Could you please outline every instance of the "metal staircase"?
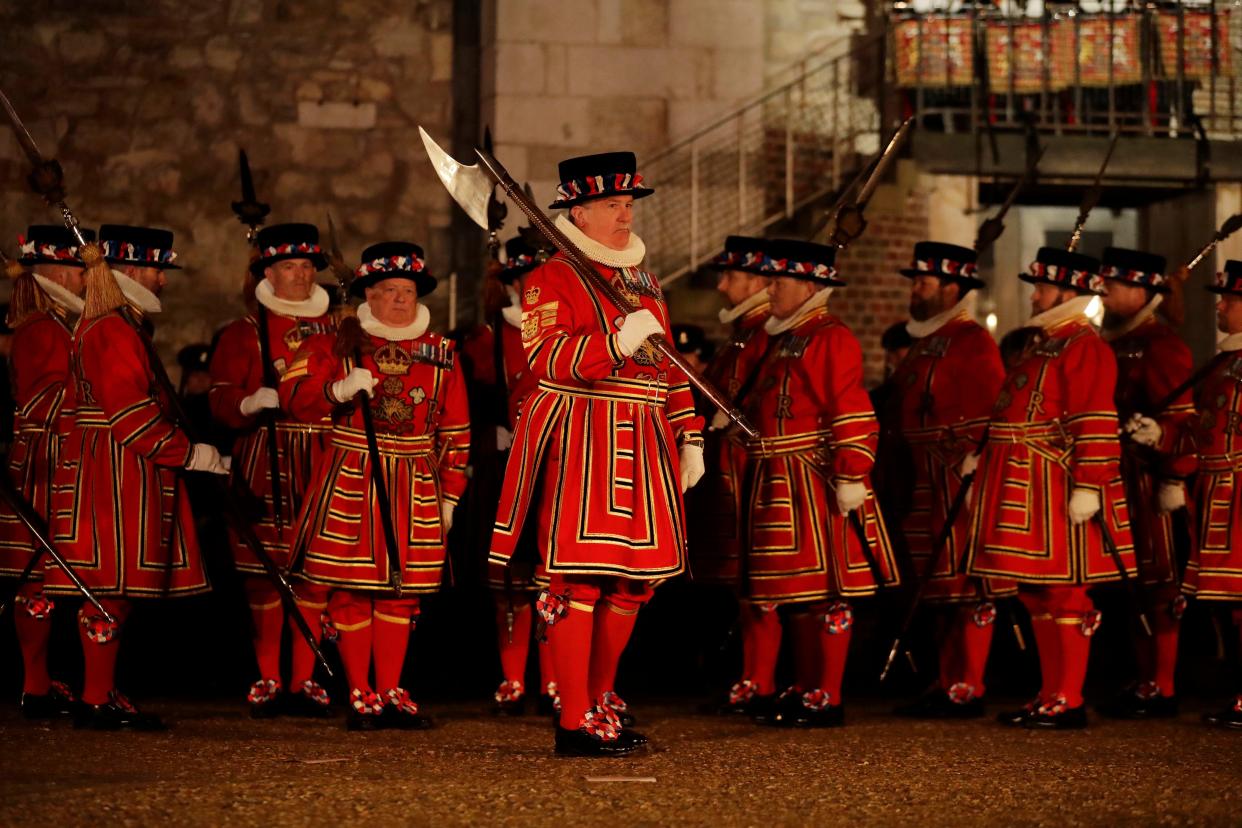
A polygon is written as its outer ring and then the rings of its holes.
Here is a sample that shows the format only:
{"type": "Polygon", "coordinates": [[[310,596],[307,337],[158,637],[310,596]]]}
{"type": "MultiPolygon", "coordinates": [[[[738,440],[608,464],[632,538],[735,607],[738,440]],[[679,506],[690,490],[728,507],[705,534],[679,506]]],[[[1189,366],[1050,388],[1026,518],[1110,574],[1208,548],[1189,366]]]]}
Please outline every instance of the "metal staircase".
{"type": "Polygon", "coordinates": [[[644,162],[644,177],[660,190],[660,197],[640,210],[637,229],[649,249],[648,264],[666,286],[699,268],[718,251],[726,234],[761,235],[765,228],[794,216],[797,211],[839,189],[878,145],[881,126],[875,103],[874,84],[883,82],[884,35],[843,39],[805,58],[791,69],[791,77],[644,162]]]}

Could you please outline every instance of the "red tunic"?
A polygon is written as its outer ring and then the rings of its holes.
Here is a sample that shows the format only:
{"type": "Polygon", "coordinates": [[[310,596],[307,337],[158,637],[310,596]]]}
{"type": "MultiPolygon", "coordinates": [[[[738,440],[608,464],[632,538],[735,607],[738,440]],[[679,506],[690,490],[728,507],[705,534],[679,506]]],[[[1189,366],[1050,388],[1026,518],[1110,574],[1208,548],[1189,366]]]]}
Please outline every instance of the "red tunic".
{"type": "MultiPolygon", "coordinates": [[[[1146,584],[1176,583],[1177,564],[1172,515],[1159,511],[1157,498],[1161,482],[1191,476],[1197,466],[1194,452],[1174,456],[1158,454],[1126,440],[1121,465],[1128,500],[1140,576],[1146,584]]],[[[1119,421],[1125,423],[1136,413],[1146,414],[1190,375],[1193,365],[1190,349],[1172,329],[1153,315],[1130,331],[1109,341],[1118,361],[1118,378],[1115,398],[1119,421]]],[[[1165,430],[1175,430],[1195,415],[1192,394],[1189,390],[1160,415],[1159,421],[1165,430]]]]}
{"type": "MultiPolygon", "coordinates": [[[[209,398],[212,415],[222,423],[241,432],[233,447],[231,474],[240,483],[263,502],[267,511],[253,526],[263,546],[277,564],[285,568],[289,563],[289,547],[312,472],[326,448],[331,421],[303,423],[278,410],[276,417],[282,517],[280,533],[275,525],[267,444],[268,433],[258,416],[244,416],[239,409],[242,400],[265,385],[259,339],[259,324],[256,314],[232,322],[220,335],[209,368],[212,380],[209,398]]],[[[266,311],[270,352],[276,377],[280,377],[304,340],[310,336],[333,331],[335,326],[330,314],[306,319],[266,311]]],[[[238,570],[261,574],[264,570],[247,546],[234,536],[231,545],[238,570]]]]}
{"type": "MultiPolygon", "coordinates": [[[[366,333],[361,364],[380,381],[370,402],[385,473],[402,568],[402,587],[413,594],[438,591],[445,562],[445,538],[441,516],[441,503],[456,504],[465,489],[469,439],[469,412],[463,374],[454,358],[453,344],[435,333],[425,333],[416,338],[392,341],[366,333]]],[[[328,396],[328,385],[346,376],[355,364],[334,356],[335,335],[314,335],[305,341],[281,380],[280,393],[282,408],[305,423],[331,416],[330,445],[315,468],[298,523],[293,558],[302,561],[302,575],[313,582],[359,590],[389,590],[389,564],[379,508],[371,483],[372,472],[360,409],[353,403],[335,405],[328,396]]]]}
{"type": "MultiPolygon", "coordinates": [[[[742,501],[747,458],[744,446],[726,436],[726,431],[711,430],[705,433],[705,473],[702,480],[687,493],[691,570],[696,581],[740,586],[741,560],[743,545],[742,501]]],[[[770,314],[770,305],[763,301],[735,320],[731,339],[715,356],[706,373],[707,378],[731,399],[735,399],[767,345],[768,339],[763,327],[770,314]]]]}
{"type": "MultiPolygon", "coordinates": [[[[517,423],[523,401],[537,387],[538,382],[527,361],[521,338],[521,326],[512,324],[502,317],[500,325],[500,355],[506,410],[506,416],[503,423],[496,423],[512,431],[517,423]]],[[[547,575],[536,555],[531,555],[532,560],[524,561],[522,565],[503,566],[493,562],[488,562],[486,575],[489,588],[500,590],[533,591],[547,585],[547,575]]],[[[463,344],[463,351],[468,352],[472,381],[483,388],[496,387],[497,379],[496,356],[496,340],[492,326],[483,326],[463,344]]],[[[503,477],[503,470],[509,454],[507,450],[499,454],[498,478],[503,477]]],[[[493,513],[500,491],[496,488],[490,490],[493,513]]],[[[476,477],[472,482],[471,497],[481,491],[476,477]]],[[[491,427],[494,420],[500,419],[493,410],[485,427],[491,427]]],[[[487,526],[487,539],[490,546],[491,526],[487,526]]]]}
{"type": "MultiPolygon", "coordinates": [[[[628,358],[618,348],[616,334],[624,316],[570,267],[560,253],[524,278],[522,339],[537,386],[523,404],[502,491],[489,560],[507,565],[533,509],[538,523],[538,543],[549,573],[611,575],[640,579],[659,579],[680,573],[685,567],[684,509],[679,482],[679,442],[700,437],[701,425],[686,376],[647,342],[628,358]]],[[[653,312],[668,331],[667,312],[657,279],[641,270],[596,267],[635,303],[653,312]]]]}
{"type": "Polygon", "coordinates": [[[993,410],[976,480],[975,508],[971,528],[968,572],[975,575],[1010,578],[1028,584],[1079,584],[1120,579],[1119,571],[1104,547],[1098,518],[1074,527],[1067,508],[1075,486],[1100,492],[1101,511],[1126,569],[1134,571],[1134,551],[1123,487],[1120,480],[1118,427],[1115,405],[1116,359],[1086,318],[1080,315],[1045,329],[1037,344],[1027,350],[1008,374],[993,410]]]}
{"type": "MultiPolygon", "coordinates": [[[[921,577],[929,563],[933,542],[942,533],[950,506],[961,485],[960,464],[979,445],[997,395],[1004,380],[1004,369],[998,347],[990,334],[963,311],[930,334],[916,341],[890,381],[900,396],[900,428],[910,449],[914,478],[910,508],[902,527],[915,570],[921,577]]],[[[962,508],[940,555],[940,562],[924,589],[928,601],[969,601],[987,595],[1015,591],[1013,583],[971,578],[959,569],[969,532],[970,509],[962,508]]]]}
{"type": "Polygon", "coordinates": [[[896,583],[897,577],[891,546],[869,479],[878,440],[878,424],[862,381],[862,354],[858,341],[842,323],[822,306],[806,313],[794,328],[771,340],[755,385],[744,401],[745,412],[762,437],[747,444],[750,466],[747,505],[749,546],[746,563],[746,591],[751,601],[785,603],[874,594],[878,586],[855,530],[838,506],[833,484],[838,481],[863,482],[868,489],[866,502],[858,509],[872,553],[885,582],[896,583]]]}
{"type": "Polygon", "coordinates": [[[1166,430],[1162,438],[1162,449],[1176,457],[1190,451],[1198,451],[1198,474],[1195,487],[1197,511],[1197,548],[1193,548],[1184,576],[1183,591],[1205,600],[1242,601],[1242,351],[1230,351],[1220,356],[1216,367],[1201,384],[1196,396],[1197,416],[1182,421],[1179,427],[1166,430]]]}
{"type": "MultiPolygon", "coordinates": [[[[15,489],[46,519],[51,510],[52,473],[57,464],[60,442],[55,436],[56,421],[61,411],[70,370],[71,334],[65,315],[57,309],[51,313],[33,313],[17,326],[11,340],[11,379],[17,408],[14,427],[14,441],[8,455],[8,475],[15,489]]],[[[17,576],[24,570],[34,550],[34,542],[26,526],[0,501],[0,575],[17,576]]],[[[37,567],[33,574],[36,578],[42,575],[37,567]]]]}
{"type": "MultiPolygon", "coordinates": [[[[80,321],[73,337],[73,378],[59,425],[65,440],[54,479],[52,528],[58,549],[95,594],[132,597],[195,594],[209,589],[194,531],[189,499],[180,475],[191,454],[191,441],[167,414],[170,403],[159,390],[141,337],[116,311],[95,319],[80,321]]],[[[45,573],[47,591],[66,593],[76,591],[57,567],[49,565],[45,573]]]]}

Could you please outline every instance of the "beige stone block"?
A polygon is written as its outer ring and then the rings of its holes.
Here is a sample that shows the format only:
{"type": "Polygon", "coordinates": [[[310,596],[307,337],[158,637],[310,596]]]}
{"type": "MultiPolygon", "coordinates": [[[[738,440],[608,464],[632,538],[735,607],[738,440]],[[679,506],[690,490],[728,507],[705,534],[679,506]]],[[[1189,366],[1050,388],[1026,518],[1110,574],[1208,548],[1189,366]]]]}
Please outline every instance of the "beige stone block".
{"type": "Polygon", "coordinates": [[[589,128],[589,99],[582,97],[540,97],[510,96],[497,99],[496,121],[493,127],[495,136],[511,142],[571,146],[580,145],[586,142],[589,128]]]}
{"type": "Polygon", "coordinates": [[[430,36],[430,60],[431,66],[430,81],[449,81],[452,77],[453,52],[452,47],[452,35],[448,33],[437,33],[430,36]]]}
{"type": "Polygon", "coordinates": [[[663,46],[669,43],[669,21],[667,0],[621,0],[621,43],[628,45],[663,46]]]}
{"type": "Polygon", "coordinates": [[[501,43],[494,49],[495,61],[495,92],[500,95],[515,94],[538,95],[545,91],[545,47],[539,44],[529,43],[501,43]]]}
{"type": "Polygon", "coordinates": [[[271,155],[295,166],[317,169],[339,169],[356,164],[361,154],[360,134],[352,131],[324,130],[309,128],[296,124],[281,124],[273,125],[272,131],[280,146],[271,155]]]}
{"type": "Polygon", "coordinates": [[[177,69],[186,70],[196,69],[204,66],[204,57],[201,50],[197,46],[181,44],[173,47],[170,51],[167,59],[170,66],[177,69]]]}
{"type": "Polygon", "coordinates": [[[311,80],[307,80],[298,84],[295,93],[295,98],[299,101],[312,101],[316,102],[321,101],[324,97],[324,90],[321,84],[311,80]]]}
{"type": "Polygon", "coordinates": [[[711,59],[712,71],[712,82],[711,97],[721,100],[739,102],[759,94],[764,89],[764,63],[763,54],[757,50],[744,51],[727,49],[713,50],[711,59]]]}
{"type": "Polygon", "coordinates": [[[502,142],[496,142],[494,146],[495,157],[505,166],[516,181],[521,182],[529,178],[528,147],[521,144],[502,142]]]}
{"type": "Polygon", "coordinates": [[[386,81],[375,78],[360,78],[357,83],[357,93],[360,100],[366,100],[378,102],[383,102],[391,99],[393,94],[392,85],[386,81]]]}
{"type": "Polygon", "coordinates": [[[299,125],[310,128],[331,129],[366,130],[375,126],[377,108],[375,102],[360,102],[356,104],[337,101],[316,102],[312,101],[299,101],[297,109],[299,125]]]}
{"type": "Polygon", "coordinates": [[[197,123],[211,127],[217,126],[223,121],[226,105],[223,97],[214,84],[203,84],[195,88],[191,103],[194,114],[194,119],[197,123]]]}
{"type": "Polygon", "coordinates": [[[622,42],[622,0],[597,0],[597,15],[596,42],[603,44],[618,44],[622,42]]]}
{"type": "Polygon", "coordinates": [[[543,44],[545,60],[545,93],[549,95],[564,95],[568,93],[568,46],[561,44],[543,44]]]}
{"type": "Polygon", "coordinates": [[[371,42],[377,54],[382,57],[409,57],[425,55],[428,50],[428,42],[427,33],[423,28],[407,18],[397,17],[389,17],[379,21],[372,29],[371,42]]]}
{"type": "Polygon", "coordinates": [[[741,48],[762,48],[764,37],[764,4],[753,0],[668,0],[669,45],[719,46],[725,44],[741,48]]]}
{"type": "Polygon", "coordinates": [[[667,57],[663,70],[663,79],[666,85],[667,97],[678,99],[687,98],[697,100],[711,98],[714,90],[714,68],[713,53],[710,49],[692,48],[669,48],[667,52],[667,57]]]}
{"type": "Polygon", "coordinates": [[[232,72],[236,70],[242,55],[242,49],[225,35],[216,35],[207,40],[204,46],[204,53],[207,64],[210,68],[224,72],[232,72]]]}
{"type": "MultiPolygon", "coordinates": [[[[527,148],[527,176],[525,180],[533,184],[539,181],[552,182],[551,190],[554,190],[558,180],[558,163],[565,159],[594,152],[598,149],[585,144],[577,147],[532,146],[527,148]]],[[[554,192],[549,191],[546,199],[541,197],[536,200],[541,207],[550,203],[555,196],[554,192]]]]}
{"type": "Polygon", "coordinates": [[[303,172],[291,170],[287,170],[280,173],[273,188],[273,200],[279,204],[289,204],[296,203],[308,198],[316,197],[320,190],[320,177],[303,172]]]}
{"type": "Polygon", "coordinates": [[[71,63],[88,63],[98,61],[105,53],[108,47],[108,40],[106,35],[102,30],[94,28],[86,28],[66,31],[61,34],[58,39],[58,49],[65,61],[71,63]]]}
{"type": "Polygon", "coordinates": [[[271,117],[269,112],[256,97],[250,86],[241,86],[236,91],[238,106],[238,111],[242,124],[249,126],[255,126],[264,125],[270,122],[271,117]]]}
{"type": "Polygon", "coordinates": [[[606,99],[592,100],[590,108],[590,145],[605,151],[612,149],[630,149],[641,154],[663,147],[668,142],[667,115],[667,102],[660,98],[631,98],[627,99],[606,99]]]}
{"type": "Polygon", "coordinates": [[[669,139],[672,143],[715,120],[732,109],[732,102],[709,100],[679,100],[669,104],[668,118],[669,122],[669,139]]]}
{"type": "Polygon", "coordinates": [[[590,42],[596,35],[598,15],[597,0],[497,0],[497,42],[513,42],[572,43],[590,42]]]}

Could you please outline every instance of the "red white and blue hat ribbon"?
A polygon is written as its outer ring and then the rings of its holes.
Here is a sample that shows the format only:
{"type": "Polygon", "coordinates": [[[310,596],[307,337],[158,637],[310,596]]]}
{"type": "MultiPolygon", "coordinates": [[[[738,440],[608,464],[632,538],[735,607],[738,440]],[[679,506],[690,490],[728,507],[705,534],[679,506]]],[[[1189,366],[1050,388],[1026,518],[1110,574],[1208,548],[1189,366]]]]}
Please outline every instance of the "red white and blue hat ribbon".
{"type": "Polygon", "coordinates": [[[1119,267],[1115,265],[1104,265],[1101,270],[1100,277],[1107,279],[1112,279],[1122,281],[1141,286],[1154,287],[1162,287],[1166,281],[1165,275],[1157,272],[1151,272],[1119,267]]]}
{"type": "Polygon", "coordinates": [[[100,244],[105,259],[137,264],[169,265],[173,263],[178,256],[172,249],[167,250],[130,243],[117,240],[104,240],[100,244]]]}
{"type": "Polygon", "coordinates": [[[934,258],[930,259],[914,259],[914,269],[932,274],[940,274],[948,276],[967,278],[977,278],[978,269],[976,263],[970,262],[961,262],[946,258],[934,258]]]}
{"type": "Polygon", "coordinates": [[[760,271],[766,273],[803,276],[816,280],[828,280],[836,278],[838,272],[835,266],[812,262],[803,262],[782,258],[766,257],[760,271]]]}
{"type": "Polygon", "coordinates": [[[1102,293],[1104,289],[1104,282],[1099,274],[1086,270],[1077,270],[1064,266],[1036,261],[1031,264],[1029,273],[1034,277],[1061,284],[1077,289],[1090,291],[1096,293],[1102,293]]]}
{"type": "Polygon", "coordinates": [[[572,201],[582,197],[592,197],[604,195],[609,193],[626,194],[642,186],[643,176],[639,173],[617,173],[613,174],[591,176],[581,179],[570,179],[557,185],[557,203],[572,201]]]}
{"type": "Polygon", "coordinates": [[[67,247],[45,242],[40,243],[34,240],[27,241],[24,236],[19,235],[18,240],[21,259],[26,260],[40,257],[77,261],[78,248],[76,245],[67,247]]]}
{"type": "Polygon", "coordinates": [[[425,261],[417,256],[403,255],[396,255],[376,259],[361,263],[355,272],[355,277],[360,278],[379,273],[402,272],[409,272],[418,273],[425,269],[425,261]]]}

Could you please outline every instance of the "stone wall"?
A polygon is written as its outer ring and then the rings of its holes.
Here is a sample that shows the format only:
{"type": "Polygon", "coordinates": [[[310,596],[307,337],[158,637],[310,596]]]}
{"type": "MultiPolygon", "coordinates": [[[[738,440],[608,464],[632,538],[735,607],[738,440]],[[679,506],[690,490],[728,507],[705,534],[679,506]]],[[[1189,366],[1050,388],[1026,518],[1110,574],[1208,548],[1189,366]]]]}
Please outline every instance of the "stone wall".
{"type": "MultiPolygon", "coordinates": [[[[237,149],[243,145],[250,155],[260,199],[272,204],[269,222],[306,221],[322,224],[328,208],[334,214],[347,260],[356,261],[364,244],[393,237],[423,242],[434,272],[448,273],[450,202],[428,163],[415,129],[420,123],[439,136],[449,132],[451,114],[452,0],[416,0],[400,4],[371,0],[48,0],[35,4],[0,1],[0,82],[45,153],[63,161],[72,205],[85,224],[134,223],[171,227],[184,270],[171,278],[156,338],[167,355],[186,343],[208,340],[216,328],[241,312],[239,291],[247,255],[243,229],[231,214],[229,202],[238,198],[237,149]]],[[[0,237],[9,252],[27,224],[54,221],[54,215],[23,188],[26,164],[7,128],[0,131],[0,237]]],[[[443,326],[444,288],[433,295],[433,317],[443,326]]]]}

